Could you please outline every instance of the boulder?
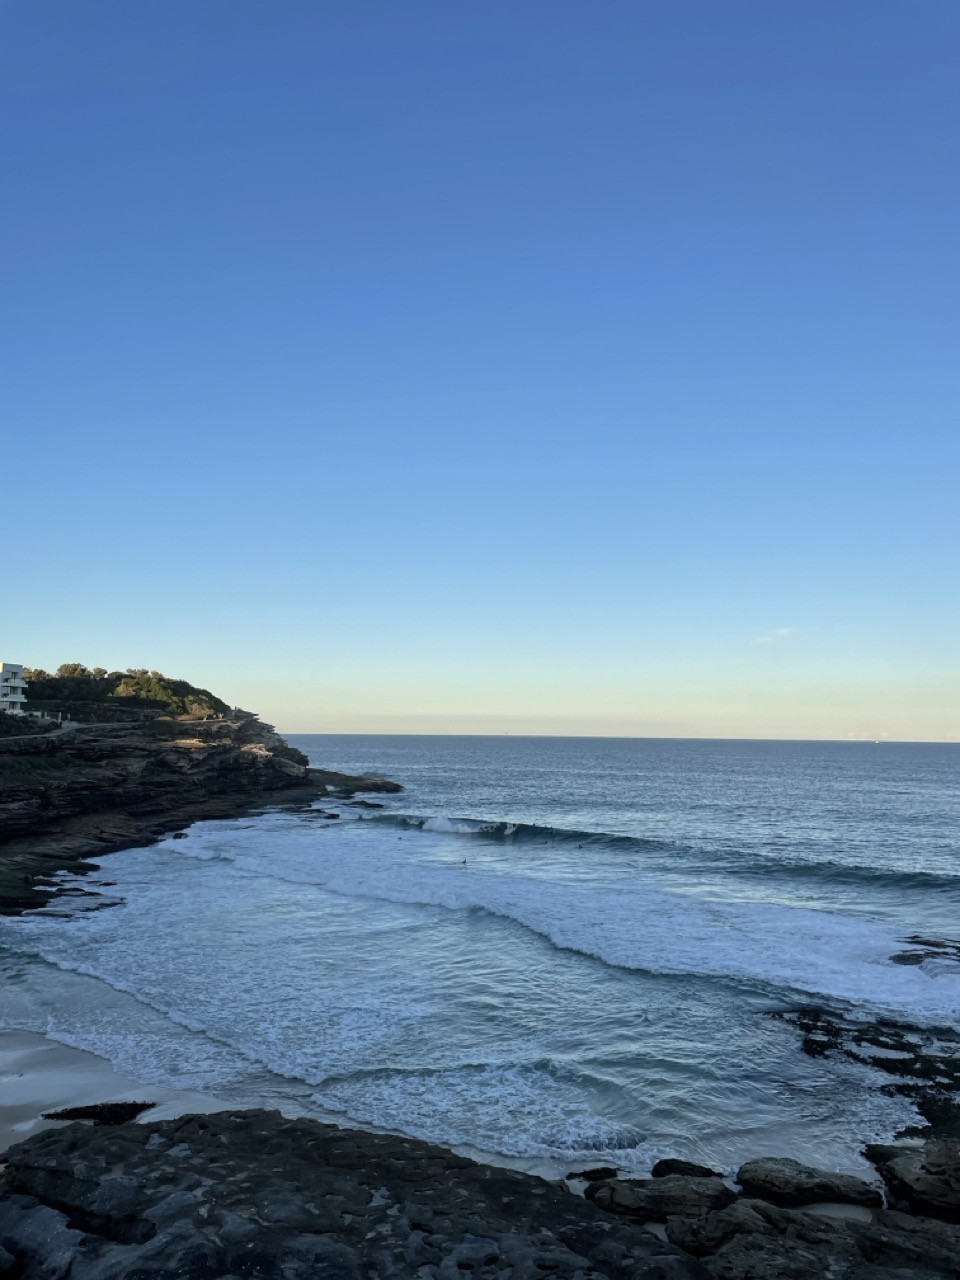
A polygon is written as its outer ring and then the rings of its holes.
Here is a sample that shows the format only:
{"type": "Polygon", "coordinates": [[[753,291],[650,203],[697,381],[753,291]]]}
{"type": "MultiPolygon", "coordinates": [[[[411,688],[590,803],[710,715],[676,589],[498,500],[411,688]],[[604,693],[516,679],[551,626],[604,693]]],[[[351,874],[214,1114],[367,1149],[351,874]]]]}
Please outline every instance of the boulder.
{"type": "Polygon", "coordinates": [[[890,1267],[918,1267],[960,1274],[960,1226],[933,1219],[906,1214],[893,1210],[876,1212],[872,1224],[853,1224],[852,1229],[865,1255],[870,1261],[890,1267]]]}
{"type": "Polygon", "coordinates": [[[807,1212],[782,1208],[760,1200],[742,1198],[733,1205],[699,1219],[671,1218],[667,1224],[667,1239],[702,1260],[715,1280],[813,1280],[820,1276],[838,1280],[956,1280],[960,1258],[960,1229],[948,1224],[881,1210],[871,1223],[820,1217],[807,1212]]]}
{"type": "Polygon", "coordinates": [[[674,1158],[666,1158],[659,1161],[653,1166],[651,1173],[652,1178],[659,1178],[674,1175],[697,1177],[711,1177],[722,1178],[722,1174],[707,1167],[696,1163],[674,1158]]]}
{"type": "Polygon", "coordinates": [[[675,1215],[687,1218],[699,1218],[713,1210],[721,1209],[735,1201],[736,1195],[719,1179],[671,1175],[655,1179],[624,1181],[614,1179],[590,1185],[585,1192],[586,1196],[606,1211],[636,1222],[666,1222],[668,1218],[675,1215]]]}
{"type": "Polygon", "coordinates": [[[821,1170],[788,1158],[761,1158],[746,1162],[738,1171],[737,1180],[749,1198],[767,1200],[782,1207],[797,1207],[823,1201],[848,1203],[873,1208],[883,1207],[883,1197],[880,1189],[855,1176],[821,1170]]]}
{"type": "Polygon", "coordinates": [[[667,1224],[667,1239],[705,1261],[712,1276],[725,1280],[813,1280],[817,1276],[847,1277],[863,1260],[854,1240],[834,1221],[780,1209],[763,1201],[745,1199],[700,1220],[673,1218],[667,1224]]]}
{"type": "Polygon", "coordinates": [[[590,1183],[615,1179],[618,1173],[618,1168],[610,1166],[598,1166],[583,1170],[566,1173],[566,1180],[584,1180],[590,1183]]]}
{"type": "Polygon", "coordinates": [[[960,1141],[956,1140],[929,1141],[924,1148],[913,1148],[891,1145],[874,1145],[864,1148],[864,1154],[877,1168],[897,1203],[921,1213],[953,1222],[960,1222],[960,1141]]]}

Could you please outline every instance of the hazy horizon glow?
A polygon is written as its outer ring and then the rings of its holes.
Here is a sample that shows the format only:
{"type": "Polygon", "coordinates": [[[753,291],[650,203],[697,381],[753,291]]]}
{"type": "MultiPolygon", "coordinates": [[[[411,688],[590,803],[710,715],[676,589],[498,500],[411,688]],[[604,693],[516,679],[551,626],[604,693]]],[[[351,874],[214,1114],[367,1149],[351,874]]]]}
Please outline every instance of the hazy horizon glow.
{"type": "Polygon", "coordinates": [[[6,117],[4,416],[15,466],[0,495],[0,521],[11,579],[0,610],[0,658],[49,668],[63,661],[155,668],[193,681],[293,732],[502,732],[619,736],[960,739],[960,441],[957,339],[960,92],[954,65],[960,9],[946,0],[772,6],[760,0],[593,7],[584,1],[317,5],[310,0],[170,0],[162,6],[50,0],[4,6],[0,81],[6,117]]]}

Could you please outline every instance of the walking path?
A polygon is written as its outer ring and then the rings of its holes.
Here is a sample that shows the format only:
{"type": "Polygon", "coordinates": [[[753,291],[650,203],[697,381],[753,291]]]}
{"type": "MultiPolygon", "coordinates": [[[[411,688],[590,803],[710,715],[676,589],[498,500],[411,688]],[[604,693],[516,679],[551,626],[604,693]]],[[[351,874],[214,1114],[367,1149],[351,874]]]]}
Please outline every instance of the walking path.
{"type": "Polygon", "coordinates": [[[81,726],[78,722],[71,721],[63,724],[58,728],[45,733],[35,732],[30,734],[12,735],[0,739],[0,745],[7,743],[43,738],[47,740],[58,737],[82,727],[93,727],[88,725],[81,726]]]}

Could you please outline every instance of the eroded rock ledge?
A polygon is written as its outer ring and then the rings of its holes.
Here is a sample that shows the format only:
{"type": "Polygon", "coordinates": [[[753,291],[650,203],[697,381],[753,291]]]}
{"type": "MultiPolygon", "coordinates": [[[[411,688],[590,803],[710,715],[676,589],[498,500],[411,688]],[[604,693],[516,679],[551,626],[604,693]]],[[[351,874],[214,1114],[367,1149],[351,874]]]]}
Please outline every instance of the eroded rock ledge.
{"type": "Polygon", "coordinates": [[[272,729],[253,717],[188,721],[154,719],[147,722],[79,725],[68,732],[0,743],[0,912],[13,912],[43,905],[51,893],[35,880],[60,869],[88,870],[84,860],[150,841],[198,819],[233,817],[269,803],[307,801],[324,794],[342,798],[363,791],[401,791],[400,785],[381,778],[357,777],[308,768],[307,758],[272,729]]]}
{"type": "Polygon", "coordinates": [[[40,1134],[8,1151],[7,1185],[0,1197],[0,1246],[7,1252],[6,1270],[0,1253],[0,1274],[27,1280],[254,1280],[373,1280],[415,1277],[419,1280],[550,1280],[709,1280],[704,1266],[675,1246],[619,1221],[567,1191],[524,1173],[478,1165],[441,1148],[411,1139],[346,1130],[304,1119],[286,1120],[279,1113],[252,1110],[98,1129],[78,1124],[40,1134]]]}
{"type": "Polygon", "coordinates": [[[112,1126],[98,1113],[98,1127],[81,1124],[45,1131],[12,1148],[0,1197],[0,1277],[4,1280],[456,1280],[797,1280],[956,1280],[960,1272],[960,1225],[950,1219],[960,1210],[960,1145],[949,1143],[914,1149],[915,1162],[891,1175],[884,1150],[875,1156],[895,1199],[883,1208],[877,1185],[782,1160],[751,1161],[737,1173],[742,1192],[707,1170],[626,1181],[605,1176],[590,1186],[585,1201],[558,1185],[519,1172],[484,1166],[413,1138],[353,1131],[258,1109],[112,1126]],[[928,1191],[932,1177],[940,1217],[900,1211],[902,1188],[928,1191]],[[853,1217],[819,1216],[816,1206],[783,1207],[814,1194],[836,1195],[853,1217]]]}

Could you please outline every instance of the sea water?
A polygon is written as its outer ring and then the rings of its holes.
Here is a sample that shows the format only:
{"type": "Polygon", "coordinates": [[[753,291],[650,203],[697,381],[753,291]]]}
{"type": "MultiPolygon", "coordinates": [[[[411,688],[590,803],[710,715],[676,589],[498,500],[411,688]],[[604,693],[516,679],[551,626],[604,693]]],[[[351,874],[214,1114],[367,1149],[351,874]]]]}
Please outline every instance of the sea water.
{"type": "Polygon", "coordinates": [[[857,1168],[859,1147],[917,1121],[910,1101],[883,1090],[890,1077],[841,1056],[808,1057],[793,1026],[771,1015],[808,1004],[856,1017],[887,1016],[922,1027],[960,1026],[960,966],[943,956],[910,966],[891,960],[912,933],[941,938],[960,934],[960,748],[950,745],[472,737],[308,736],[290,738],[319,766],[394,777],[406,788],[377,809],[335,802],[331,820],[314,808],[196,824],[182,837],[105,857],[99,872],[75,882],[116,906],[90,912],[97,898],[58,899],[55,909],[0,922],[0,1025],[38,1031],[105,1056],[121,1071],[147,1082],[210,1090],[229,1103],[264,1105],[404,1133],[545,1171],[560,1172],[600,1162],[643,1173],[662,1155],[684,1156],[729,1169],[753,1155],[784,1154],[835,1167],[857,1168]]]}

